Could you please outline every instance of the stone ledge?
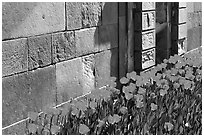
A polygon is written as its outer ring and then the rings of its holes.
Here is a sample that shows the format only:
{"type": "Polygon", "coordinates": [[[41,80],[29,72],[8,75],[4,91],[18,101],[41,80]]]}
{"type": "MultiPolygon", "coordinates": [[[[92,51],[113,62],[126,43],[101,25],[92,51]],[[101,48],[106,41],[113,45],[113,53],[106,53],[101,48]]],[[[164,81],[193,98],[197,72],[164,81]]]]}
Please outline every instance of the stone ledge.
{"type": "Polygon", "coordinates": [[[26,125],[27,120],[23,121],[17,124],[7,128],[3,130],[2,131],[2,135],[25,135],[26,125]]]}

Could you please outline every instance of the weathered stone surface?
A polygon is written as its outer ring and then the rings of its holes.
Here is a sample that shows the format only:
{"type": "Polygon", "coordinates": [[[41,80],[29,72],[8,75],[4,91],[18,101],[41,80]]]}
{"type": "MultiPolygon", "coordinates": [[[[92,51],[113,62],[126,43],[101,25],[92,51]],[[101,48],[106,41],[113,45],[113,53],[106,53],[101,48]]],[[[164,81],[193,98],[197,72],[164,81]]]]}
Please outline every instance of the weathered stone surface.
{"type": "Polygon", "coordinates": [[[65,29],[65,8],[64,3],[56,2],[40,3],[34,2],[36,3],[20,2],[16,3],[12,2],[7,2],[2,4],[2,39],[6,39],[20,37],[24,37],[36,35],[53,32],[56,31],[61,31],[65,29]]]}
{"type": "Polygon", "coordinates": [[[82,25],[83,29],[85,27],[97,26],[101,25],[101,7],[99,2],[86,2],[82,4],[82,12],[81,10],[82,16],[82,25]]]}
{"type": "Polygon", "coordinates": [[[108,50],[95,54],[95,75],[96,87],[99,88],[105,85],[106,84],[105,81],[109,80],[110,77],[117,77],[118,79],[118,50],[117,48],[113,48],[115,49],[108,50]]]}
{"type": "Polygon", "coordinates": [[[50,66],[42,69],[38,69],[27,73],[24,73],[3,78],[2,81],[2,118],[3,116],[2,126],[4,127],[23,119],[28,117],[27,116],[29,111],[39,112],[46,106],[55,106],[56,104],[56,95],[55,80],[56,82],[55,75],[55,68],[54,66],[50,66]]]}
{"type": "Polygon", "coordinates": [[[179,55],[183,54],[187,52],[187,38],[182,38],[184,39],[180,39],[177,41],[178,49],[178,55],[179,55]]]}
{"type": "Polygon", "coordinates": [[[181,39],[187,37],[187,24],[185,23],[186,24],[174,25],[172,27],[172,39],[175,40],[181,39]]]}
{"type": "Polygon", "coordinates": [[[62,62],[56,64],[57,92],[57,96],[58,104],[67,101],[72,98],[74,98],[78,96],[89,92],[93,89],[94,89],[94,59],[93,55],[88,55],[90,56],[85,56],[81,58],[81,57],[66,61],[62,62]]]}
{"type": "Polygon", "coordinates": [[[178,39],[183,39],[181,38],[187,37],[187,24],[182,24],[178,26],[178,39]]]}
{"type": "Polygon", "coordinates": [[[154,10],[155,8],[155,2],[138,2],[134,3],[135,7],[134,5],[134,9],[137,13],[138,12],[149,10],[154,10]]]}
{"type": "Polygon", "coordinates": [[[31,100],[29,93],[29,86],[28,77],[27,73],[22,73],[22,74],[6,77],[2,79],[2,127],[5,127],[11,124],[23,119],[27,117],[27,114],[28,110],[34,110],[35,106],[28,102],[31,100]],[[28,103],[29,105],[26,104],[28,103]]]}
{"type": "Polygon", "coordinates": [[[142,52],[142,69],[144,69],[152,66],[155,65],[155,48],[145,51],[142,52]]]}
{"type": "Polygon", "coordinates": [[[190,12],[197,12],[202,11],[202,3],[200,2],[187,2],[187,4],[186,5],[188,6],[186,6],[189,13],[190,12]]]}
{"type": "Polygon", "coordinates": [[[135,42],[136,42],[135,46],[135,50],[139,51],[142,50],[148,49],[154,47],[155,47],[155,32],[154,30],[152,31],[144,32],[140,33],[142,32],[136,32],[135,35],[135,42]]]}
{"type": "Polygon", "coordinates": [[[51,65],[51,66],[43,68],[39,68],[36,70],[30,71],[29,74],[29,93],[28,93],[32,99],[30,100],[33,106],[36,106],[38,112],[43,110],[43,109],[47,107],[56,106],[56,69],[54,65],[51,65]]]}
{"type": "Polygon", "coordinates": [[[81,58],[76,58],[74,59],[62,62],[56,64],[56,77],[57,95],[57,104],[59,104],[68,100],[72,97],[76,97],[80,95],[82,95],[83,91],[82,90],[82,84],[81,77],[82,63],[81,58]]]}
{"type": "Polygon", "coordinates": [[[187,38],[188,36],[187,43],[187,51],[194,49],[202,45],[202,28],[201,26],[199,27],[188,29],[188,31],[187,38]]]}
{"type": "Polygon", "coordinates": [[[29,70],[31,70],[35,68],[41,67],[51,64],[51,35],[44,35],[42,36],[32,37],[28,38],[29,55],[28,62],[29,60],[28,64],[29,70]]]}
{"type": "Polygon", "coordinates": [[[67,25],[66,23],[67,27],[68,30],[72,30],[82,28],[94,26],[98,26],[101,25],[101,7],[99,2],[68,2],[66,3],[66,7],[67,25]]]}
{"type": "Polygon", "coordinates": [[[187,21],[188,29],[194,28],[202,25],[202,12],[198,12],[194,13],[196,12],[190,12],[192,13],[188,13],[187,17],[187,21]]]}
{"type": "Polygon", "coordinates": [[[154,10],[155,8],[155,2],[142,2],[142,10],[154,10]]]}
{"type": "Polygon", "coordinates": [[[191,13],[189,12],[194,12],[194,3],[192,2],[186,2],[186,7],[188,12],[191,13]]]}
{"type": "Polygon", "coordinates": [[[82,82],[83,90],[83,94],[85,94],[92,91],[93,89],[94,91],[95,86],[95,82],[94,69],[95,65],[94,62],[95,64],[94,59],[94,55],[93,54],[86,56],[82,57],[82,68],[83,66],[82,74],[82,78],[83,84],[82,82]]]}
{"type": "Polygon", "coordinates": [[[186,7],[188,2],[179,2],[179,8],[184,7],[186,7]]]}
{"type": "Polygon", "coordinates": [[[98,47],[99,51],[106,50],[112,48],[118,47],[118,24],[112,24],[108,25],[104,25],[99,27],[98,31],[99,35],[98,34],[99,39],[99,43],[98,47]]]}
{"type": "Polygon", "coordinates": [[[136,71],[140,71],[147,68],[152,66],[155,65],[156,60],[155,56],[156,58],[155,48],[151,48],[153,49],[149,49],[144,51],[136,51],[135,54],[135,67],[136,71]]]}
{"type": "Polygon", "coordinates": [[[4,76],[20,72],[26,71],[28,68],[27,62],[28,52],[27,39],[17,39],[19,40],[15,40],[3,41],[2,44],[2,76],[4,76]]]}
{"type": "Polygon", "coordinates": [[[194,11],[197,12],[202,11],[202,2],[193,2],[194,6],[194,11]]]}
{"type": "Polygon", "coordinates": [[[75,31],[76,47],[76,51],[78,56],[84,55],[90,53],[92,53],[98,51],[98,29],[95,27],[91,28],[89,28],[75,31]]]}
{"type": "Polygon", "coordinates": [[[67,29],[70,30],[72,30],[82,28],[82,26],[81,19],[82,21],[81,11],[82,3],[78,2],[66,2],[66,14],[67,22],[66,26],[67,24],[67,29]]]}
{"type": "Polygon", "coordinates": [[[103,2],[102,5],[102,25],[113,24],[118,23],[118,3],[116,2],[103,2]]]}
{"type": "Polygon", "coordinates": [[[3,130],[2,131],[2,135],[25,135],[26,123],[26,121],[24,121],[18,124],[3,130]]]}
{"type": "Polygon", "coordinates": [[[134,21],[135,25],[135,30],[146,30],[155,28],[155,11],[151,11],[149,12],[135,13],[134,16],[135,16],[134,19],[135,23],[134,21]]]}
{"type": "Polygon", "coordinates": [[[61,33],[53,34],[52,37],[52,46],[53,50],[51,51],[53,51],[52,55],[53,59],[52,59],[54,63],[61,61],[67,60],[67,59],[75,57],[76,53],[76,44],[75,39],[74,32],[63,32],[61,33]]]}
{"type": "Polygon", "coordinates": [[[179,9],[179,19],[178,23],[183,23],[187,21],[187,12],[186,8],[181,8],[183,9],[179,9]]]}
{"type": "Polygon", "coordinates": [[[25,73],[21,74],[10,77],[3,78],[2,89],[2,94],[3,98],[2,102],[3,114],[2,112],[3,119],[2,123],[4,127],[23,119],[27,117],[29,111],[32,111],[39,112],[46,106],[54,106],[56,105],[56,101],[55,97],[56,93],[55,84],[55,68],[53,67],[46,67],[48,68],[38,69],[37,70],[27,73],[29,74],[25,73]]]}

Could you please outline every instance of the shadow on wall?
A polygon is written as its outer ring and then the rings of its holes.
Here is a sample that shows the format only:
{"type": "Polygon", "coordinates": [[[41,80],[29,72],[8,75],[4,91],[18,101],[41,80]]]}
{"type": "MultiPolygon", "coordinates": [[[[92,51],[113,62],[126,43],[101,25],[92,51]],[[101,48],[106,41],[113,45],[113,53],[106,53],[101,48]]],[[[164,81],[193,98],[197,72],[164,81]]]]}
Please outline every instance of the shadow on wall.
{"type": "Polygon", "coordinates": [[[106,80],[109,80],[110,77],[116,77],[118,82],[119,65],[118,67],[118,62],[118,36],[118,3],[114,2],[108,2],[100,4],[102,7],[101,16],[97,26],[99,26],[96,30],[94,35],[95,41],[95,45],[97,45],[98,51],[99,52],[95,54],[95,68],[94,72],[96,84],[96,87],[100,87],[104,85],[106,80]]]}

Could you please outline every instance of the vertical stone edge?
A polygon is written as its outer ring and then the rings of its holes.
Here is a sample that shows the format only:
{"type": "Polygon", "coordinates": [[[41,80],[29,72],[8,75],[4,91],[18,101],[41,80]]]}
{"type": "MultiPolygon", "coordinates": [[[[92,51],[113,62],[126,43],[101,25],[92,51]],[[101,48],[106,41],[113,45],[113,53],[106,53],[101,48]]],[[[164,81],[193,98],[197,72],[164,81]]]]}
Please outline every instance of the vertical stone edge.
{"type": "Polygon", "coordinates": [[[120,78],[124,77],[127,72],[127,62],[128,64],[127,56],[128,58],[127,51],[127,37],[126,22],[126,16],[121,16],[123,17],[119,17],[119,40],[118,38],[119,42],[119,47],[118,45],[119,51],[119,78],[120,78]]]}
{"type": "Polygon", "coordinates": [[[150,4],[146,2],[139,2],[141,3],[136,3],[136,8],[134,8],[134,20],[137,21],[133,23],[135,23],[134,35],[135,33],[134,41],[135,39],[134,47],[135,45],[135,53],[134,51],[135,57],[135,69],[137,73],[155,65],[156,61],[155,55],[156,53],[155,47],[155,3],[150,3],[150,4]],[[151,11],[145,11],[149,8],[149,6],[151,11]],[[153,33],[153,35],[148,35],[151,33],[153,33]],[[149,51],[151,54],[150,56],[148,53],[149,51]],[[154,45],[154,46],[152,46],[152,42],[154,45]],[[152,53],[153,51],[153,55],[152,53]]]}
{"type": "Polygon", "coordinates": [[[133,4],[135,3],[130,2],[129,4],[128,2],[127,13],[128,11],[127,15],[128,21],[127,20],[128,24],[127,23],[128,27],[127,33],[128,37],[128,51],[127,49],[128,55],[127,59],[128,63],[127,72],[130,72],[134,70],[135,63],[134,58],[134,36],[133,38],[134,34],[134,28],[133,19],[132,10],[134,6],[133,4]]]}

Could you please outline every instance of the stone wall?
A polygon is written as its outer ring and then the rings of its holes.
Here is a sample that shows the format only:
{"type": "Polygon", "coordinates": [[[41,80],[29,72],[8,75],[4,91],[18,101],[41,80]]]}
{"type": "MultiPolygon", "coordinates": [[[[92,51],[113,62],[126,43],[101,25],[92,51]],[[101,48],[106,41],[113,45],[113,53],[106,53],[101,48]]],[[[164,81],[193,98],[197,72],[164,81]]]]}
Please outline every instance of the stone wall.
{"type": "Polygon", "coordinates": [[[202,3],[200,2],[187,2],[187,38],[188,36],[187,42],[187,46],[188,44],[187,49],[188,51],[192,49],[196,49],[194,48],[198,47],[202,45],[202,3]]]}
{"type": "MultiPolygon", "coordinates": [[[[135,7],[134,3],[109,3],[97,2],[81,3],[67,2],[55,3],[51,2],[47,3],[13,3],[2,3],[2,120],[3,134],[24,134],[24,128],[26,125],[26,119],[29,111],[41,112],[44,108],[58,105],[71,99],[85,94],[96,88],[104,86],[104,82],[111,77],[121,78],[131,71],[139,65],[139,70],[143,67],[141,61],[144,60],[143,65],[148,57],[149,64],[147,68],[155,64],[155,47],[155,40],[155,4],[152,9],[152,2],[136,3],[140,5],[135,7]],[[135,9],[139,16],[133,16],[133,9],[135,9]]],[[[172,24],[175,33],[170,34],[174,37],[172,44],[176,43],[184,38],[184,44],[188,43],[187,50],[191,50],[201,45],[201,3],[192,3],[180,2],[175,9],[178,13],[179,17],[174,19],[176,24],[172,24]]],[[[176,49],[178,54],[178,46],[174,49],[167,46],[163,51],[158,47],[156,52],[160,57],[162,53],[167,55],[164,51],[170,52],[176,49]]]]}
{"type": "Polygon", "coordinates": [[[118,77],[118,3],[104,3],[100,2],[84,3],[71,3],[67,2],[63,3],[48,3],[2,3],[2,122],[3,134],[23,134],[23,127],[25,127],[25,121],[18,122],[26,118],[29,111],[41,112],[46,106],[55,106],[70,99],[87,93],[94,89],[104,85],[103,81],[112,76],[118,77]],[[13,126],[10,125],[19,122],[13,126]]]}

